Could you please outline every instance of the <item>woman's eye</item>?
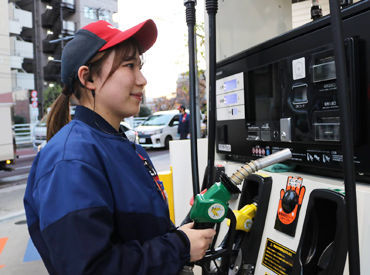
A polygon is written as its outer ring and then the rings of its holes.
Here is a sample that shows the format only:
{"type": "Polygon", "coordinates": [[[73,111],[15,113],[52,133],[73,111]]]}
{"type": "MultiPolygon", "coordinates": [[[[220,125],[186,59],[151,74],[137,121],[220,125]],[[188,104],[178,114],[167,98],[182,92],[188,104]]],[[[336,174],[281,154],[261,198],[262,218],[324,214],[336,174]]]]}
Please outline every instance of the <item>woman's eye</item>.
{"type": "Polygon", "coordinates": [[[140,71],[142,68],[143,64],[141,61],[140,63],[132,62],[133,63],[127,63],[122,65],[125,67],[129,67],[127,68],[134,69],[136,66],[140,71]]]}

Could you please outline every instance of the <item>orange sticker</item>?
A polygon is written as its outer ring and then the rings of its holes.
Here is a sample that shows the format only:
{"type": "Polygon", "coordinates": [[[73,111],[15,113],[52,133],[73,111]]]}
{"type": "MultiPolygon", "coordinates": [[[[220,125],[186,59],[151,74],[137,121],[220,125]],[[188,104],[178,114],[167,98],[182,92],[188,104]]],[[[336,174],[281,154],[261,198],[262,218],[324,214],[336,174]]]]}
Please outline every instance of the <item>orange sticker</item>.
{"type": "MultiPolygon", "coordinates": [[[[0,238],[0,254],[1,254],[4,248],[6,243],[8,240],[7,236],[6,238],[0,238]]],[[[4,267],[6,265],[0,265],[0,269],[4,267]]]]}

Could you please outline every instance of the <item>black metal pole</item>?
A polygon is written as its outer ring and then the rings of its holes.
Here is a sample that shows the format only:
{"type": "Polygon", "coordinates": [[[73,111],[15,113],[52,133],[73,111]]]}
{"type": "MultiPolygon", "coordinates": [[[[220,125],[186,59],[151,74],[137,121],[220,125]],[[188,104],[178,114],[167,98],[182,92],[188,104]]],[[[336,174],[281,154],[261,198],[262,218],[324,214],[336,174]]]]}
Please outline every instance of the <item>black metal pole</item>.
{"type": "Polygon", "coordinates": [[[209,26],[208,25],[209,31],[209,77],[208,86],[209,90],[208,105],[208,158],[207,167],[208,171],[207,178],[208,187],[212,185],[214,181],[214,169],[215,147],[215,140],[216,100],[216,15],[218,8],[218,0],[206,0],[206,9],[208,14],[209,26]]]}
{"type": "Polygon", "coordinates": [[[60,6],[60,15],[61,31],[61,41],[60,39],[61,43],[61,50],[63,51],[64,46],[64,42],[63,27],[63,13],[62,2],[61,0],[59,4],[60,6]]]}
{"type": "Polygon", "coordinates": [[[341,141],[343,156],[344,175],[345,196],[346,204],[348,236],[349,258],[349,270],[351,275],[356,275],[360,274],[359,244],[358,239],[358,232],[357,209],[356,196],[355,173],[353,158],[353,134],[352,115],[349,103],[350,104],[348,80],[344,47],[343,31],[340,8],[339,7],[338,0],[330,0],[330,14],[334,48],[337,82],[339,103],[341,116],[341,141]]]}
{"type": "Polygon", "coordinates": [[[188,37],[189,59],[189,83],[190,105],[191,120],[190,127],[191,137],[190,141],[191,145],[191,162],[192,172],[193,192],[194,198],[199,192],[199,182],[197,150],[197,132],[196,97],[196,80],[197,72],[196,74],[195,53],[195,24],[196,20],[195,15],[195,10],[196,0],[185,0],[184,4],[186,8],[186,20],[188,28],[188,37]]]}

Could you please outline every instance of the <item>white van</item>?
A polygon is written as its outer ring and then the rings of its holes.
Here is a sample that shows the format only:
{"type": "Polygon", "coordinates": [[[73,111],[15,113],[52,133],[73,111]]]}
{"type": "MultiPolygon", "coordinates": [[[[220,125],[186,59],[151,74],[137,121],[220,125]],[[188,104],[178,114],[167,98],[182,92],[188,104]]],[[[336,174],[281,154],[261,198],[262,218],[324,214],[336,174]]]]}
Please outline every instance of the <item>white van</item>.
{"type": "Polygon", "coordinates": [[[138,143],[144,147],[160,148],[163,147],[168,148],[170,139],[171,140],[179,139],[177,132],[179,121],[179,115],[180,115],[178,110],[172,110],[168,111],[163,111],[157,112],[148,117],[141,125],[136,128],[136,130],[138,133],[138,143]]]}
{"type": "Polygon", "coordinates": [[[0,170],[6,170],[10,171],[12,168],[8,166],[15,163],[16,155],[16,146],[12,128],[11,109],[13,105],[12,103],[0,103],[0,126],[1,130],[0,139],[0,170]]]}

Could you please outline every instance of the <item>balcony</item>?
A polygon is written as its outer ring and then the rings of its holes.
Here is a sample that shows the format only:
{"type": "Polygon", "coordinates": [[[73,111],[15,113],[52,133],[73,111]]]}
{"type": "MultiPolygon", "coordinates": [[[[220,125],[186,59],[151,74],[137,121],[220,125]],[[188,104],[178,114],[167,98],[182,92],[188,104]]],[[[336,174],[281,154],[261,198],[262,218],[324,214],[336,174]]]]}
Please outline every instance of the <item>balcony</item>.
{"type": "Polygon", "coordinates": [[[69,36],[74,35],[75,31],[75,23],[71,21],[67,21],[63,20],[63,28],[61,23],[59,20],[55,22],[53,26],[52,31],[56,37],[57,36],[60,37],[60,34],[63,34],[63,36],[69,36]]]}
{"type": "Polygon", "coordinates": [[[31,12],[33,11],[33,1],[35,0],[24,0],[20,1],[16,1],[17,3],[17,5],[20,9],[25,10],[31,12]]]}
{"type": "Polygon", "coordinates": [[[10,68],[16,69],[20,69],[20,70],[22,69],[22,65],[24,58],[19,56],[10,56],[10,68]]]}
{"type": "Polygon", "coordinates": [[[71,21],[67,21],[63,20],[63,24],[62,33],[64,35],[74,35],[75,31],[76,27],[75,29],[75,23],[71,21]]]}
{"type": "Polygon", "coordinates": [[[62,12],[62,15],[63,19],[67,19],[67,18],[75,13],[75,0],[54,0],[49,2],[52,7],[52,10],[56,13],[59,18],[62,12]]]}
{"type": "Polygon", "coordinates": [[[23,39],[24,40],[28,42],[32,42],[33,40],[33,35],[34,29],[27,28],[23,28],[20,34],[23,39]]]}
{"type": "Polygon", "coordinates": [[[22,69],[26,71],[28,73],[33,73],[34,71],[34,60],[32,59],[24,58],[23,61],[22,65],[22,69]]]}
{"type": "Polygon", "coordinates": [[[11,73],[12,87],[12,91],[23,90],[31,90],[35,89],[35,87],[34,74],[27,73],[21,72],[16,71],[18,70],[12,70],[11,73]]]}
{"type": "Polygon", "coordinates": [[[22,28],[20,23],[15,21],[9,20],[9,33],[11,34],[15,34],[20,35],[22,31],[22,28]]]}
{"type": "Polygon", "coordinates": [[[54,8],[52,9],[47,9],[43,15],[42,13],[42,27],[45,28],[52,28],[55,22],[58,22],[59,15],[59,11],[54,8]]]}
{"type": "Polygon", "coordinates": [[[56,43],[50,43],[50,41],[56,39],[54,34],[52,35],[49,34],[43,41],[43,52],[46,53],[51,54],[49,53],[54,53],[57,45],[56,43]]]}
{"type": "Polygon", "coordinates": [[[65,19],[70,16],[74,14],[75,12],[75,1],[73,0],[62,0],[60,4],[62,8],[63,18],[64,19],[65,19]]]}
{"type": "Polygon", "coordinates": [[[8,4],[9,16],[9,20],[12,21],[19,22],[22,28],[32,28],[33,24],[32,23],[32,13],[28,11],[20,9],[15,7],[14,3],[10,3],[8,4]]]}
{"type": "Polygon", "coordinates": [[[47,81],[60,82],[60,70],[61,64],[58,62],[53,61],[49,61],[47,65],[43,68],[44,70],[44,80],[47,81]]]}
{"type": "Polygon", "coordinates": [[[16,39],[16,37],[10,37],[10,55],[13,56],[17,56],[22,57],[29,58],[33,59],[33,43],[19,40],[16,39]]]}

